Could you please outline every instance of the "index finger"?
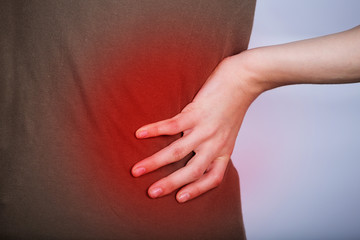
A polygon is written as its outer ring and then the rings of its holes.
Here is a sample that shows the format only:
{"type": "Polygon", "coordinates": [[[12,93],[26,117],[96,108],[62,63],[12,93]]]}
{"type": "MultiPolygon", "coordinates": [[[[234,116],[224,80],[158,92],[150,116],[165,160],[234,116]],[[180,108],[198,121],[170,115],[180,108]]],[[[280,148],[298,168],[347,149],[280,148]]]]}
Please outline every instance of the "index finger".
{"type": "Polygon", "coordinates": [[[139,138],[145,138],[158,136],[163,135],[172,135],[177,134],[193,126],[195,120],[194,119],[190,114],[186,113],[180,113],[175,116],[169,119],[164,120],[146,125],[140,128],[136,131],[136,137],[139,138]]]}

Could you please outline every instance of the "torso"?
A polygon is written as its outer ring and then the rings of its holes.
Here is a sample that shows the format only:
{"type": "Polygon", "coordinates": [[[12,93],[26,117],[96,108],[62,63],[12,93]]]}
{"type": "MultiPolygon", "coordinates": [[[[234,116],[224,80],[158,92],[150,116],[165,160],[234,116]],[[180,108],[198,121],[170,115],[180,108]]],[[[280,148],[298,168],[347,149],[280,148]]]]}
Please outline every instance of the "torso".
{"type": "Polygon", "coordinates": [[[164,136],[143,140],[136,139],[134,133],[140,126],[174,116],[191,101],[216,66],[223,58],[246,50],[251,31],[255,1],[250,0],[218,1],[213,0],[205,1],[29,1],[22,3],[11,1],[1,3],[1,54],[0,89],[1,141],[0,236],[12,238],[77,239],[244,239],[245,235],[241,211],[239,181],[235,168],[230,163],[221,186],[185,204],[177,204],[174,194],[155,200],[147,197],[146,190],[154,182],[185,165],[191,155],[176,163],[162,168],[155,172],[136,179],[131,176],[130,169],[137,162],[155,153],[182,136],[164,136]]]}

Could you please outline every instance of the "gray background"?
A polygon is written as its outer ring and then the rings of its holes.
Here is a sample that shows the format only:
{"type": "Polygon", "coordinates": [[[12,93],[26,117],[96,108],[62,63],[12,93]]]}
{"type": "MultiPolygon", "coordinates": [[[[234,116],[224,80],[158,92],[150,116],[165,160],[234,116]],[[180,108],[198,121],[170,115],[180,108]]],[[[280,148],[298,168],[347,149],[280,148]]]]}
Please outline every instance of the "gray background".
{"type": "MultiPolygon", "coordinates": [[[[250,107],[240,131],[232,158],[239,172],[245,225],[249,240],[272,239],[360,239],[360,84],[348,84],[346,85],[300,85],[283,87],[263,93],[250,107]]],[[[305,0],[301,1],[289,0],[258,0],[253,31],[249,48],[277,44],[339,32],[360,25],[360,1],[352,0],[305,0]]]]}

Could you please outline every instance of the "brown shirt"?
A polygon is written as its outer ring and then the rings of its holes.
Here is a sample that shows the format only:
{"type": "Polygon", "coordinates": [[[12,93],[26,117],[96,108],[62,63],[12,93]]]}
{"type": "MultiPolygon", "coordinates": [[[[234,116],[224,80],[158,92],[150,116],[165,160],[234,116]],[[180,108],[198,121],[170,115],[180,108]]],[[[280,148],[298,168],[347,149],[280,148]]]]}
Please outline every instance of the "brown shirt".
{"type": "Polygon", "coordinates": [[[239,181],[235,167],[230,163],[221,186],[185,204],[178,204],[175,199],[175,193],[159,199],[150,199],[146,193],[148,187],[154,182],[183,166],[191,158],[192,152],[183,160],[136,179],[131,176],[130,169],[137,162],[153,154],[182,136],[164,136],[143,140],[136,139],[134,133],[140,126],[176,115],[191,101],[216,66],[225,57],[246,50],[251,31],[255,1],[251,0],[191,0],[72,1],[1,1],[0,6],[0,217],[0,239],[23,239],[245,239],[240,200],[239,181]]]}

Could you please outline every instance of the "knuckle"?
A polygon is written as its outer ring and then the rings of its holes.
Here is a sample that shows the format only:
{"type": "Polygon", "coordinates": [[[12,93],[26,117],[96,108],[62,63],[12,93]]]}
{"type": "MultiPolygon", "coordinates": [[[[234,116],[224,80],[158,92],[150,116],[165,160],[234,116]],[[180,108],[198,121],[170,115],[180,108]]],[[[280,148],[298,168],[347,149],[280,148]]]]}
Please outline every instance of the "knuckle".
{"type": "Polygon", "coordinates": [[[231,157],[231,153],[227,152],[229,153],[224,153],[220,156],[215,159],[218,161],[220,161],[228,163],[231,157]]]}
{"type": "Polygon", "coordinates": [[[229,134],[225,132],[218,132],[218,136],[217,140],[220,147],[222,148],[226,146],[228,141],[228,138],[229,134]]]}
{"type": "Polygon", "coordinates": [[[162,181],[161,185],[162,185],[163,188],[165,193],[166,193],[172,192],[176,188],[175,184],[169,177],[165,177],[162,181]]]}
{"type": "Polygon", "coordinates": [[[205,127],[204,128],[203,132],[204,132],[207,138],[210,138],[216,135],[218,132],[216,128],[214,126],[209,125],[205,127]]]}
{"type": "Polygon", "coordinates": [[[185,114],[191,112],[195,112],[197,111],[193,111],[196,109],[194,103],[192,102],[188,104],[181,112],[183,114],[185,114]]]}
{"type": "Polygon", "coordinates": [[[156,169],[164,165],[163,161],[158,157],[154,157],[150,159],[149,160],[147,166],[148,164],[151,168],[156,169]]]}
{"type": "Polygon", "coordinates": [[[182,147],[174,146],[171,151],[171,155],[177,160],[181,159],[182,158],[184,153],[184,149],[182,147]]]}
{"type": "Polygon", "coordinates": [[[161,166],[161,162],[158,158],[154,156],[151,156],[141,161],[141,166],[145,167],[147,171],[153,171],[157,169],[161,166]]]}
{"type": "Polygon", "coordinates": [[[190,173],[191,178],[195,180],[195,179],[199,179],[204,173],[203,169],[199,167],[192,167],[190,173]]]}
{"type": "Polygon", "coordinates": [[[215,187],[219,186],[221,183],[223,179],[223,175],[221,174],[214,174],[212,182],[212,186],[215,187]]]}
{"type": "Polygon", "coordinates": [[[227,143],[225,139],[220,139],[218,143],[218,145],[220,149],[224,149],[226,147],[226,143],[227,143]]]}
{"type": "Polygon", "coordinates": [[[191,190],[191,195],[195,197],[201,195],[201,193],[202,193],[200,188],[197,186],[193,186],[191,190]]]}
{"type": "Polygon", "coordinates": [[[159,126],[158,125],[154,125],[154,127],[153,125],[151,129],[148,129],[151,131],[152,135],[153,135],[157,136],[160,132],[159,126]]]}
{"type": "Polygon", "coordinates": [[[167,126],[170,130],[177,131],[180,127],[179,120],[176,118],[172,118],[171,120],[170,118],[167,124],[167,126]]]}

